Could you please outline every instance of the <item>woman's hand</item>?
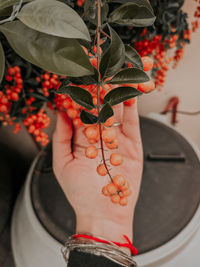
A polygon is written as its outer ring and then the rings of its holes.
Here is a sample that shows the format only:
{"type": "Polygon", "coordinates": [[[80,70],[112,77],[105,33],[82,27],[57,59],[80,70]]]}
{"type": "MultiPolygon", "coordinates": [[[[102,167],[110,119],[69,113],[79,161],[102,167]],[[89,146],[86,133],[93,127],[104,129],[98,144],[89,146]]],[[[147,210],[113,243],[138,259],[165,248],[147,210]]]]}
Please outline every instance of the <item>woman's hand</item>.
{"type": "MultiPolygon", "coordinates": [[[[94,159],[90,159],[85,156],[85,148],[89,145],[87,140],[83,133],[84,126],[73,129],[71,122],[65,113],[58,113],[56,129],[53,138],[53,166],[54,172],[65,194],[75,211],[77,219],[77,233],[84,232],[90,233],[101,236],[113,241],[124,242],[121,234],[125,234],[132,240],[133,217],[135,208],[139,193],[141,181],[143,164],[143,156],[137,108],[137,103],[130,107],[121,104],[114,107],[115,117],[115,122],[120,122],[121,126],[116,126],[117,136],[119,147],[118,151],[123,157],[123,164],[112,168],[111,173],[113,175],[120,174],[129,182],[132,193],[128,198],[128,206],[122,206],[112,203],[109,197],[105,197],[101,192],[103,187],[109,183],[110,179],[108,175],[102,177],[98,175],[96,169],[102,158],[100,149],[98,157],[94,159]],[[73,136],[73,149],[70,145],[73,136]]],[[[113,150],[108,150],[104,145],[105,153],[108,159],[113,150]]],[[[100,148],[100,142],[95,145],[100,148]]]]}

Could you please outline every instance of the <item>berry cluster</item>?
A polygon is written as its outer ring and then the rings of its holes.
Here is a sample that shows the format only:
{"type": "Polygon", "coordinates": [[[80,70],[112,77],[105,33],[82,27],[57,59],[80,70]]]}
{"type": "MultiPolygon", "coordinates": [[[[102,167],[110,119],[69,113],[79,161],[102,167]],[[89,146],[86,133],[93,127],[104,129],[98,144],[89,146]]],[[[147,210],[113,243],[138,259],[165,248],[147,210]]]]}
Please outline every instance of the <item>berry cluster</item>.
{"type": "MultiPolygon", "coordinates": [[[[112,150],[118,148],[118,143],[116,131],[114,127],[113,128],[114,122],[114,118],[112,115],[104,124],[98,125],[85,125],[84,133],[89,143],[94,145],[89,145],[85,150],[85,154],[87,158],[93,159],[98,156],[99,150],[94,144],[98,142],[100,138],[104,143],[106,147],[112,150]]],[[[113,177],[111,176],[110,171],[106,162],[105,158],[103,145],[101,146],[103,162],[97,166],[97,173],[101,176],[109,175],[111,181],[108,185],[103,187],[102,192],[105,196],[109,196],[112,202],[123,206],[127,205],[128,201],[127,197],[131,194],[128,183],[121,175],[117,175],[113,177]]],[[[116,152],[110,154],[109,162],[113,166],[120,166],[123,162],[123,158],[121,154],[116,152]]]]}
{"type": "Polygon", "coordinates": [[[45,73],[40,76],[42,77],[36,77],[36,80],[42,84],[42,89],[44,96],[48,97],[49,95],[49,90],[52,89],[58,89],[61,83],[60,82],[58,78],[59,78],[57,74],[52,74],[46,71],[45,73]]]}
{"type": "Polygon", "coordinates": [[[21,78],[21,71],[19,67],[17,66],[12,67],[14,68],[10,68],[8,69],[8,73],[5,78],[8,83],[5,85],[4,90],[5,88],[5,93],[1,91],[0,92],[0,112],[4,114],[9,114],[12,102],[12,101],[16,101],[15,102],[19,100],[19,94],[21,93],[23,81],[21,78]]]}
{"type": "Polygon", "coordinates": [[[50,120],[46,113],[45,113],[43,109],[41,109],[36,115],[32,115],[28,117],[24,120],[24,124],[27,128],[29,133],[33,135],[35,138],[36,142],[40,142],[42,146],[46,146],[49,142],[49,140],[48,135],[44,132],[42,130],[48,127],[50,123],[50,120]]]}

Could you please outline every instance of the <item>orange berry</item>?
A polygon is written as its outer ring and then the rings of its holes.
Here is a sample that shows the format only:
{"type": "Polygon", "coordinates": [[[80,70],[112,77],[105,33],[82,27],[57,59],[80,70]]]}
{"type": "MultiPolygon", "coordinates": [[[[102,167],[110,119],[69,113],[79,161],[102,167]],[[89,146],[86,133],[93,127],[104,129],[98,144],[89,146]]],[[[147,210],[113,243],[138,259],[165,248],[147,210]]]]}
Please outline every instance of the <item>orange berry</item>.
{"type": "Polygon", "coordinates": [[[97,157],[98,153],[98,149],[94,146],[90,146],[85,149],[85,153],[86,157],[91,158],[89,159],[93,159],[97,157]]]}
{"type": "Polygon", "coordinates": [[[145,56],[140,59],[142,59],[143,67],[144,71],[148,71],[152,69],[153,67],[153,63],[154,65],[153,59],[148,56],[145,56]]]}
{"type": "Polygon", "coordinates": [[[108,196],[110,195],[108,191],[107,190],[107,186],[104,186],[102,190],[103,195],[108,196]]]}
{"type": "Polygon", "coordinates": [[[105,176],[107,174],[107,170],[105,166],[105,164],[101,164],[97,166],[97,173],[101,176],[105,176]]]}
{"type": "Polygon", "coordinates": [[[90,126],[86,128],[84,132],[86,137],[91,140],[92,138],[94,140],[98,138],[98,129],[97,131],[96,127],[90,126]]]}
{"type": "Polygon", "coordinates": [[[102,134],[102,138],[105,142],[109,143],[113,141],[116,137],[116,132],[114,128],[110,128],[103,130],[102,134]]]}
{"type": "Polygon", "coordinates": [[[126,180],[123,186],[122,185],[120,189],[123,191],[127,190],[128,188],[129,190],[129,184],[126,180]]]}
{"type": "Polygon", "coordinates": [[[113,183],[118,187],[122,187],[125,183],[125,179],[120,175],[115,175],[113,179],[113,183]]]}
{"type": "Polygon", "coordinates": [[[104,124],[104,126],[109,127],[111,127],[114,123],[114,116],[110,116],[112,117],[108,118],[104,124]]]}
{"type": "Polygon", "coordinates": [[[133,106],[131,105],[135,104],[135,98],[132,98],[124,102],[124,105],[127,106],[133,106]]]}
{"type": "Polygon", "coordinates": [[[75,117],[77,118],[73,118],[73,125],[76,127],[80,126],[81,124],[82,126],[82,122],[80,118],[80,117],[75,117]]]}
{"type": "Polygon", "coordinates": [[[108,184],[106,188],[108,192],[108,193],[112,194],[116,194],[117,192],[117,188],[113,183],[109,183],[111,184],[108,184]]]}
{"type": "Polygon", "coordinates": [[[76,117],[77,117],[78,113],[78,111],[77,110],[73,108],[69,108],[68,110],[67,108],[67,115],[70,116],[68,117],[72,119],[76,117]]]}
{"type": "Polygon", "coordinates": [[[138,90],[145,93],[148,93],[154,90],[155,88],[155,83],[151,80],[149,81],[148,81],[144,83],[140,83],[138,86],[138,90]]]}
{"type": "Polygon", "coordinates": [[[127,189],[122,191],[123,197],[126,197],[130,195],[131,194],[131,190],[129,188],[127,189]]]}
{"type": "Polygon", "coordinates": [[[117,194],[111,196],[111,201],[114,203],[118,204],[120,201],[120,196],[117,194]]]}
{"type": "Polygon", "coordinates": [[[118,148],[118,141],[116,137],[112,142],[107,142],[105,143],[106,147],[110,149],[114,149],[118,148]]]}
{"type": "Polygon", "coordinates": [[[122,197],[119,202],[120,205],[122,206],[126,206],[128,202],[128,199],[126,197],[122,197]]]}
{"type": "Polygon", "coordinates": [[[110,163],[114,166],[119,166],[121,163],[122,165],[123,159],[122,157],[121,154],[117,153],[112,153],[110,156],[110,163]]]}

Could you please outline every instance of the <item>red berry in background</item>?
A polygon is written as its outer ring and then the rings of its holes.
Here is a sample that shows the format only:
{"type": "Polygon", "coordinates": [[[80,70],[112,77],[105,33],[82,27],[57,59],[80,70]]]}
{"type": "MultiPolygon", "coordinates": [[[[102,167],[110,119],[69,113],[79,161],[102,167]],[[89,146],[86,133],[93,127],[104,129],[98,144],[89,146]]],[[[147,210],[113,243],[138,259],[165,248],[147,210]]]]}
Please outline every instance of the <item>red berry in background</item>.
{"type": "Polygon", "coordinates": [[[130,99],[126,101],[124,101],[124,105],[127,106],[131,106],[135,104],[135,98],[131,98],[133,99],[130,99]]]}
{"type": "Polygon", "coordinates": [[[148,56],[145,56],[140,59],[142,59],[143,67],[144,71],[148,71],[152,69],[153,67],[154,62],[153,59],[148,56]]]}
{"type": "Polygon", "coordinates": [[[68,117],[72,119],[76,117],[77,117],[78,113],[78,111],[76,109],[72,108],[68,108],[67,111],[67,115],[70,116],[68,117]]]}
{"type": "Polygon", "coordinates": [[[154,84],[153,80],[149,80],[151,81],[148,81],[144,83],[140,83],[138,86],[138,90],[142,92],[147,93],[152,92],[155,88],[155,82],[154,84]]]}

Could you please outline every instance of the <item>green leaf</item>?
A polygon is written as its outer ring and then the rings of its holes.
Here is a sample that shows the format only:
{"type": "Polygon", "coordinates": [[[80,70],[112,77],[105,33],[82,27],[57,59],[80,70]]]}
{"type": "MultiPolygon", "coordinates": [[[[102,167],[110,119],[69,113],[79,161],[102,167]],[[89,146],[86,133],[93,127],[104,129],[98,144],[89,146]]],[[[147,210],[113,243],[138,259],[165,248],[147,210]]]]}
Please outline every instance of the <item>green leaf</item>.
{"type": "Polygon", "coordinates": [[[135,49],[128,45],[125,45],[125,61],[127,61],[133,64],[133,66],[139,69],[143,70],[143,64],[141,58],[135,49]]]}
{"type": "Polygon", "coordinates": [[[38,32],[34,30],[29,28],[20,21],[15,21],[0,25],[0,29],[6,37],[8,41],[14,50],[23,58],[31,63],[36,65],[43,69],[48,71],[54,73],[61,75],[67,75],[77,77],[93,74],[93,67],[90,62],[88,57],[80,45],[77,40],[57,37],[38,32]]]}
{"type": "Polygon", "coordinates": [[[94,75],[79,77],[69,77],[68,75],[67,79],[71,81],[73,83],[77,85],[86,85],[97,84],[98,82],[98,73],[96,68],[93,69],[95,74],[94,75]]]}
{"type": "Polygon", "coordinates": [[[112,107],[108,101],[105,105],[104,104],[99,114],[98,119],[101,123],[105,123],[107,119],[114,115],[114,113],[112,107]]]}
{"type": "Polygon", "coordinates": [[[97,123],[98,119],[96,116],[84,110],[82,110],[80,116],[81,121],[86,124],[93,124],[97,123]]]}
{"type": "Polygon", "coordinates": [[[133,98],[137,96],[143,94],[135,88],[131,87],[119,87],[112,90],[108,93],[105,95],[104,100],[104,104],[107,103],[108,103],[112,106],[116,105],[127,100],[131,98],[133,98]]]}
{"type": "Polygon", "coordinates": [[[76,103],[89,110],[90,110],[96,107],[94,106],[93,102],[92,95],[86,90],[80,87],[72,86],[62,87],[62,86],[55,92],[58,94],[66,94],[70,96],[72,100],[76,102],[76,103]]]}
{"type": "Polygon", "coordinates": [[[117,8],[110,14],[108,22],[111,23],[115,23],[125,25],[133,26],[138,27],[142,27],[151,26],[154,22],[156,18],[150,9],[143,6],[139,6],[134,3],[129,3],[131,2],[124,4],[117,8]]]}
{"type": "Polygon", "coordinates": [[[65,38],[84,39],[88,41],[91,41],[89,33],[87,27],[79,15],[72,8],[65,4],[61,2],[54,0],[36,0],[27,4],[23,7],[18,15],[18,17],[24,24],[33,29],[44,33],[65,38]]]}
{"type": "Polygon", "coordinates": [[[107,2],[111,2],[120,3],[122,4],[130,2],[136,4],[136,5],[145,7],[149,9],[153,12],[154,12],[152,7],[148,0],[111,0],[107,2]]]}
{"type": "Polygon", "coordinates": [[[111,41],[110,45],[103,55],[100,64],[100,68],[101,78],[109,77],[113,75],[119,71],[119,70],[124,63],[125,59],[125,50],[124,45],[122,41],[116,32],[108,25],[109,31],[110,31],[111,41]]]}
{"type": "Polygon", "coordinates": [[[135,68],[126,68],[117,73],[111,80],[107,81],[107,83],[112,84],[120,84],[137,83],[143,83],[149,81],[149,78],[147,74],[143,71],[139,69],[135,68]]]}
{"type": "MultiPolygon", "coordinates": [[[[19,3],[21,1],[19,0],[0,0],[0,9],[6,8],[14,5],[19,3]]],[[[33,1],[31,0],[23,0],[23,3],[33,1]]]]}
{"type": "Polygon", "coordinates": [[[5,67],[5,57],[3,48],[0,42],[0,83],[2,80],[4,75],[5,67]]]}

